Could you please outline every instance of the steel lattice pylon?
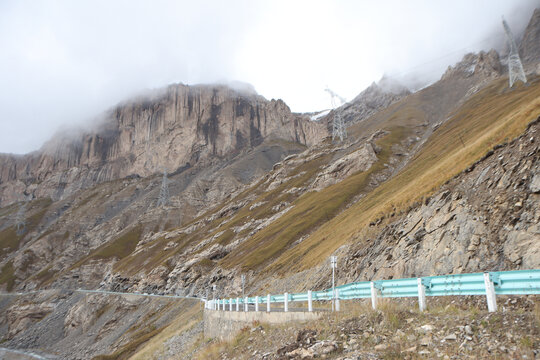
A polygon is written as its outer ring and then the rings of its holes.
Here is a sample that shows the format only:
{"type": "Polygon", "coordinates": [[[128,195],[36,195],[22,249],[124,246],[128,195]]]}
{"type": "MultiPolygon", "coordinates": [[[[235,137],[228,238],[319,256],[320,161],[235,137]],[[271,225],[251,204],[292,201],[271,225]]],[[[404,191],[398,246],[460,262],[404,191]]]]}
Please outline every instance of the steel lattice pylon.
{"type": "Polygon", "coordinates": [[[502,22],[510,47],[508,59],[509,82],[509,86],[512,87],[516,80],[520,80],[524,83],[528,82],[520,59],[518,49],[515,40],[511,31],[507,23],[503,18],[502,22]]]}
{"type": "Polygon", "coordinates": [[[168,204],[169,200],[169,194],[168,183],[167,172],[165,169],[163,176],[160,192],[157,203],[157,206],[164,206],[168,204]]]}
{"type": "Polygon", "coordinates": [[[341,113],[336,110],[336,107],[345,104],[346,100],[328,88],[324,89],[330,94],[331,98],[332,107],[334,110],[333,128],[332,135],[332,142],[338,137],[342,142],[347,136],[347,132],[343,117],[342,118],[341,113]]]}
{"type": "Polygon", "coordinates": [[[25,217],[27,208],[28,200],[26,200],[19,208],[18,212],[17,212],[15,220],[16,226],[16,232],[19,236],[23,233],[24,233],[26,225],[26,221],[25,217]]]}

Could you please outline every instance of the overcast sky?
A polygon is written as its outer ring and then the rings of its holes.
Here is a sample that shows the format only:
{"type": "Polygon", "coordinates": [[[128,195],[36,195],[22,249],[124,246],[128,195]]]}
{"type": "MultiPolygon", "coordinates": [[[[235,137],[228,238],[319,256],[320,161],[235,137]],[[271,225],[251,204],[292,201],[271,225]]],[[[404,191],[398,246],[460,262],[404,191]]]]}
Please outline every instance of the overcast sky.
{"type": "Polygon", "coordinates": [[[236,80],[250,83],[266,98],[282,98],[296,113],[327,109],[331,103],[324,89],[326,85],[347,99],[351,99],[385,73],[399,77],[419,73],[431,80],[438,78],[447,66],[459,60],[465,52],[489,48],[504,41],[500,15],[505,16],[516,35],[522,32],[534,8],[540,5],[539,0],[365,1],[269,1],[146,1],[82,0],[48,1],[0,0],[0,152],[24,153],[37,149],[61,127],[87,123],[101,112],[135,93],[177,82],[188,84],[232,81],[236,80]]]}

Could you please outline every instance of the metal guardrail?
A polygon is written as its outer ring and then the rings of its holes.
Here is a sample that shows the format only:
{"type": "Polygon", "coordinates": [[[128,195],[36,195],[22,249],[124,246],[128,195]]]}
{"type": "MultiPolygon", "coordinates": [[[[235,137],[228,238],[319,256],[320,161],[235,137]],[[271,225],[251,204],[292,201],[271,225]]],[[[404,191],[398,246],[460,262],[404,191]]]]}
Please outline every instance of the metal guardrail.
{"type": "Polygon", "coordinates": [[[496,295],[521,295],[540,294],[540,269],[528,270],[505,271],[435,276],[416,278],[355,282],[335,287],[334,293],[331,289],[316,291],[309,291],[305,293],[284,294],[238,298],[206,300],[206,308],[219,310],[240,311],[240,305],[244,305],[244,311],[248,311],[249,304],[255,304],[255,310],[259,311],[259,304],[266,304],[267,311],[271,310],[270,303],[283,303],[284,311],[288,311],[288,302],[308,302],[308,310],[313,311],[312,302],[334,300],[336,304],[336,310],[339,310],[339,300],[372,298],[372,307],[376,309],[377,297],[418,297],[420,309],[425,310],[425,296],[474,295],[486,295],[489,311],[497,311],[496,295]]]}

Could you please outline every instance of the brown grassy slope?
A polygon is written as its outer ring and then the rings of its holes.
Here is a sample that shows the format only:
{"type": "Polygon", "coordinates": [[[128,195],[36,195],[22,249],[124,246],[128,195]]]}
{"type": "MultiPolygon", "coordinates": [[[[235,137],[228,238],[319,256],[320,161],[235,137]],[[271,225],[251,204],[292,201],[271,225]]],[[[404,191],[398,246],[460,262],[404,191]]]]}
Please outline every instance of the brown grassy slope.
{"type": "Polygon", "coordinates": [[[244,269],[253,269],[258,267],[278,256],[284,251],[296,240],[334,217],[358,194],[368,189],[370,176],[380,171],[390,156],[392,145],[397,143],[407,135],[408,131],[402,127],[390,129],[390,133],[380,140],[378,144],[382,149],[378,156],[379,160],[367,171],[358,173],[337,184],[331,186],[319,192],[308,192],[293,202],[294,207],[282,217],[250,238],[242,245],[241,250],[230,253],[220,264],[226,266],[233,266],[240,263],[244,269]]]}
{"type": "MultiPolygon", "coordinates": [[[[378,130],[385,130],[391,133],[378,141],[383,151],[378,155],[379,160],[368,172],[356,174],[345,180],[318,193],[305,194],[293,202],[294,208],[283,217],[252,237],[242,246],[240,251],[234,251],[219,263],[226,267],[242,266],[243,270],[257,269],[266,266],[277,257],[287,252],[294,242],[304,236],[308,235],[337,215],[348,206],[353,198],[361,194],[366,194],[373,190],[369,185],[371,179],[380,173],[393,154],[393,147],[412,135],[421,135],[426,129],[420,129],[445,119],[458,106],[465,93],[474,82],[474,79],[457,77],[442,80],[420,92],[411,95],[372,116],[350,127],[349,132],[352,138],[361,138],[369,136],[378,130]]],[[[235,217],[239,221],[251,213],[247,213],[240,213],[235,217]]],[[[272,268],[272,272],[278,270],[283,264],[279,264],[272,268]]]]}
{"type": "Polygon", "coordinates": [[[371,221],[392,211],[404,210],[413,203],[429,195],[442,184],[468,167],[480,158],[495,145],[509,140],[521,134],[528,123],[540,114],[540,80],[536,78],[526,85],[508,91],[506,79],[500,79],[472,97],[443,125],[435,131],[427,143],[402,172],[376,189],[356,204],[323,225],[309,237],[297,246],[282,254],[266,271],[271,272],[281,269],[280,273],[301,271],[310,268],[326,258],[341,245],[352,240],[361,241],[358,237],[359,232],[371,221]]]}

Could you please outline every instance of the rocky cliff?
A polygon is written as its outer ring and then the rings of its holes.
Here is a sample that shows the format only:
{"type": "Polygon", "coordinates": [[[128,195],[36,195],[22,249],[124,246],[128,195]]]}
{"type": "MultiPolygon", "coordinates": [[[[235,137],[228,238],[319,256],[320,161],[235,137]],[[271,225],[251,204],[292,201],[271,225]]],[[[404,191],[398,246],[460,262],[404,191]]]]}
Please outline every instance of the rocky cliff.
{"type": "Polygon", "coordinates": [[[258,145],[267,139],[280,139],[310,146],[326,136],[326,131],[322,125],[310,122],[293,114],[282,100],[267,100],[253,92],[236,90],[226,86],[189,86],[178,84],[120,104],[103,115],[93,131],[75,131],[60,134],[44,145],[41,150],[24,156],[0,155],[0,206],[29,198],[49,197],[55,200],[95,184],[128,176],[145,176],[165,170],[173,172],[215,159],[226,158],[258,145]]]}
{"type": "Polygon", "coordinates": [[[374,82],[367,88],[357,95],[354,99],[337,110],[342,112],[344,119],[347,124],[353,124],[369,117],[378,111],[387,107],[411,93],[407,88],[398,82],[388,77],[384,76],[378,83],[374,82]]]}
{"type": "Polygon", "coordinates": [[[526,65],[531,64],[537,64],[540,60],[540,8],[536,8],[532,16],[524,33],[523,37],[519,46],[519,51],[523,61],[526,65]]]}

